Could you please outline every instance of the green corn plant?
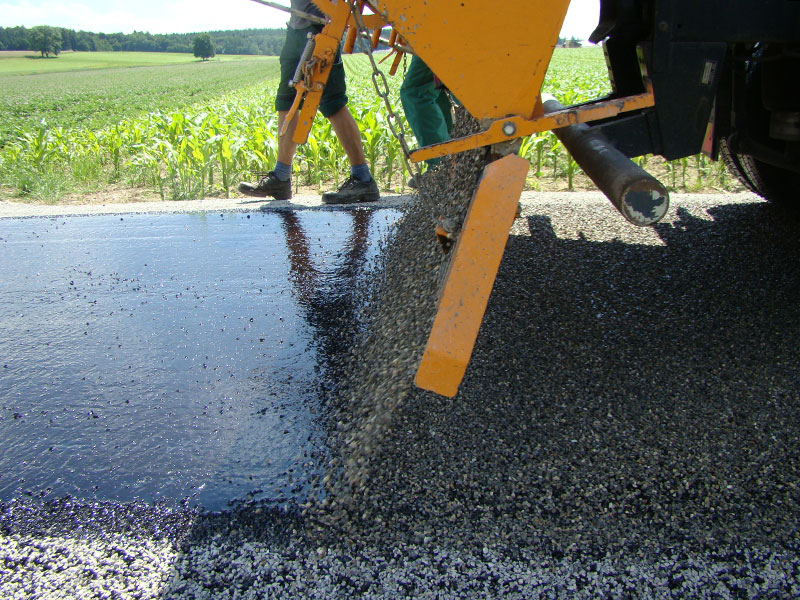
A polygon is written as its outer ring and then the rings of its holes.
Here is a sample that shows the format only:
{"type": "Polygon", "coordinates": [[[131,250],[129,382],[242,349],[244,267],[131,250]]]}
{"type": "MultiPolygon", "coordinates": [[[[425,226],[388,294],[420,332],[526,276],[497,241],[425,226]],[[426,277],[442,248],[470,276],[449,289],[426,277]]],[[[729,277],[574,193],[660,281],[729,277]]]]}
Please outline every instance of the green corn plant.
{"type": "Polygon", "coordinates": [[[708,164],[707,158],[705,154],[701,153],[695,156],[695,167],[697,171],[697,183],[698,187],[702,187],[702,182],[704,177],[707,181],[708,180],[712,171],[708,164]]]}
{"type": "Polygon", "coordinates": [[[579,168],[577,163],[569,152],[566,152],[567,163],[568,191],[574,191],[574,177],[579,168]]]}
{"type": "Polygon", "coordinates": [[[102,151],[107,153],[111,163],[112,169],[111,181],[118,181],[120,174],[120,166],[122,159],[123,148],[125,141],[120,125],[116,125],[100,133],[98,140],[102,151]]]}
{"type": "Polygon", "coordinates": [[[338,144],[333,145],[329,146],[327,153],[325,155],[325,163],[335,182],[335,186],[338,188],[340,184],[340,174],[343,168],[347,156],[338,144]]]}
{"type": "Polygon", "coordinates": [[[385,144],[385,131],[379,118],[379,113],[366,111],[361,114],[358,122],[362,137],[364,150],[371,172],[376,172],[378,159],[384,150],[385,144]]]}
{"type": "Polygon", "coordinates": [[[161,167],[162,163],[159,157],[148,149],[141,149],[130,161],[130,165],[132,169],[132,181],[136,183],[143,182],[153,186],[159,193],[161,200],[166,200],[165,185],[165,180],[161,172],[161,167]]]}
{"type": "Polygon", "coordinates": [[[57,153],[56,139],[53,129],[52,131],[43,118],[39,123],[34,133],[22,132],[18,135],[16,142],[20,145],[21,149],[20,154],[24,156],[27,161],[31,163],[37,171],[43,171],[45,167],[46,163],[54,159],[57,153]]]}
{"type": "Polygon", "coordinates": [[[541,177],[546,151],[548,136],[541,134],[534,138],[533,148],[535,155],[535,162],[536,168],[535,173],[537,177],[541,177]]]}
{"type": "Polygon", "coordinates": [[[531,150],[533,143],[533,136],[529,136],[522,139],[518,153],[518,155],[529,160],[529,156],[531,155],[531,150]]]}
{"type": "MultiPolygon", "coordinates": [[[[185,145],[181,146],[183,150],[181,158],[182,162],[187,163],[186,171],[194,177],[199,176],[199,187],[196,182],[192,187],[197,187],[200,198],[206,196],[206,184],[210,171],[212,171],[212,165],[207,160],[207,154],[204,150],[204,145],[198,137],[191,138],[185,138],[185,145]]],[[[210,159],[210,152],[208,156],[210,159]]]]}
{"type": "Polygon", "coordinates": [[[554,181],[558,178],[558,165],[560,157],[563,152],[564,148],[562,143],[556,138],[556,141],[551,147],[547,154],[551,161],[552,165],[552,177],[554,181]]]}
{"type": "Polygon", "coordinates": [[[400,172],[401,179],[403,187],[410,178],[411,174],[408,168],[408,164],[406,160],[399,160],[400,172]]]}
{"type": "MultiPolygon", "coordinates": [[[[396,144],[388,144],[385,151],[385,158],[383,171],[384,185],[385,189],[390,189],[391,187],[398,161],[404,165],[404,161],[400,159],[401,150],[400,149],[399,143],[396,144]]],[[[404,188],[407,178],[402,177],[401,187],[404,188]]]]}
{"type": "Polygon", "coordinates": [[[248,167],[250,171],[263,171],[274,165],[277,159],[278,147],[277,133],[264,119],[257,116],[252,124],[252,130],[245,138],[245,153],[249,162],[248,167]]]}
{"type": "Polygon", "coordinates": [[[714,168],[715,180],[719,186],[722,190],[728,189],[728,170],[723,160],[718,160],[714,168]]]}
{"type": "Polygon", "coordinates": [[[673,191],[677,189],[677,174],[676,161],[667,161],[665,164],[670,183],[668,188],[673,191]]]}
{"type": "Polygon", "coordinates": [[[304,149],[305,163],[307,166],[307,177],[308,183],[312,183],[317,187],[318,191],[321,189],[322,179],[322,173],[324,161],[320,144],[316,136],[312,134],[309,137],[304,149]]]}
{"type": "Polygon", "coordinates": [[[686,189],[687,185],[686,179],[689,162],[688,157],[684,157],[678,160],[681,168],[681,177],[682,185],[683,189],[686,189]]]}
{"type": "Polygon", "coordinates": [[[85,147],[79,147],[69,153],[69,166],[71,175],[74,180],[78,182],[90,182],[95,181],[102,176],[102,162],[99,152],[99,147],[94,148],[89,146],[85,147]]]}
{"type": "Polygon", "coordinates": [[[221,135],[217,137],[217,152],[216,156],[220,169],[221,182],[226,198],[230,198],[230,189],[234,180],[238,175],[240,169],[238,165],[242,148],[242,141],[237,141],[232,144],[227,135],[221,135]]]}
{"type": "Polygon", "coordinates": [[[519,155],[535,166],[534,173],[537,177],[541,177],[542,173],[542,160],[544,153],[544,143],[547,138],[540,133],[539,135],[531,135],[522,139],[519,149],[519,155]]]}

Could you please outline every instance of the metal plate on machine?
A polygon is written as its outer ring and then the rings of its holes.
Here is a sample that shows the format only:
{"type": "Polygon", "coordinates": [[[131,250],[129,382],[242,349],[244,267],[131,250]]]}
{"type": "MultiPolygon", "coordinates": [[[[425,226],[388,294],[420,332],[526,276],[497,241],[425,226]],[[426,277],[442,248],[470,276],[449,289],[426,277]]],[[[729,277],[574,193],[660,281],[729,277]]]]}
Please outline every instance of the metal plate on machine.
{"type": "Polygon", "coordinates": [[[505,248],[511,226],[516,215],[518,203],[530,164],[517,155],[509,155],[487,166],[471,203],[465,222],[459,235],[442,289],[433,326],[415,380],[416,386],[450,397],[455,396],[468,365],[505,248]]]}
{"type": "Polygon", "coordinates": [[[401,35],[475,118],[500,118],[510,115],[518,115],[528,118],[533,116],[537,98],[569,4],[569,0],[507,0],[503,2],[488,0],[372,0],[372,4],[401,35]]]}

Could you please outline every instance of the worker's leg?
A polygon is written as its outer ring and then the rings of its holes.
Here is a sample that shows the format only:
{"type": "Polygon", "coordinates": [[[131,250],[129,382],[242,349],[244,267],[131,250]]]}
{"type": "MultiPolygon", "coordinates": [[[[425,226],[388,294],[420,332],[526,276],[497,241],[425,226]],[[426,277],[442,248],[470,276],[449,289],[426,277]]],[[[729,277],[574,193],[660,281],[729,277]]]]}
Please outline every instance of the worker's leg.
{"type": "Polygon", "coordinates": [[[372,176],[366,163],[360,132],[356,123],[347,106],[346,84],[343,63],[339,52],[336,61],[333,65],[320,102],[319,109],[322,114],[330,120],[332,127],[338,138],[349,160],[351,169],[351,176],[362,182],[372,181],[372,176]]]}
{"type": "MultiPolygon", "coordinates": [[[[279,136],[278,141],[278,146],[277,161],[287,165],[291,165],[298,145],[293,140],[293,136],[298,120],[298,116],[296,113],[284,136],[279,136]]],[[[278,131],[279,133],[282,129],[289,111],[278,111],[278,131]]]]}
{"type": "MultiPolygon", "coordinates": [[[[287,134],[279,137],[277,161],[273,169],[256,183],[240,182],[238,189],[241,193],[251,196],[260,197],[271,197],[277,199],[288,199],[292,197],[291,175],[293,159],[297,146],[291,138],[297,123],[296,118],[290,126],[287,134]]],[[[275,108],[278,114],[278,132],[281,128],[295,99],[295,90],[288,84],[294,74],[295,69],[304,48],[309,30],[295,30],[287,27],[286,37],[280,58],[281,77],[275,97],[275,108]]]]}
{"type": "MultiPolygon", "coordinates": [[[[293,76],[306,45],[309,34],[317,31],[310,27],[305,29],[296,30],[291,28],[287,28],[287,35],[279,59],[281,76],[275,98],[275,108],[278,114],[278,132],[280,132],[290,109],[294,102],[296,95],[296,91],[289,83],[293,76]]],[[[282,179],[287,179],[291,173],[293,159],[298,145],[292,139],[297,123],[296,116],[284,136],[279,136],[277,163],[275,170],[282,179]]]]}
{"type": "Polygon", "coordinates": [[[355,120],[346,105],[347,99],[343,65],[339,60],[333,67],[320,106],[320,111],[330,122],[350,162],[350,178],[335,192],[327,192],[322,195],[322,202],[330,204],[335,204],[377,201],[380,196],[379,189],[366,163],[361,135],[355,120]]]}
{"type": "Polygon", "coordinates": [[[351,176],[340,188],[337,192],[327,192],[322,195],[322,202],[329,204],[338,204],[360,202],[372,202],[378,200],[380,196],[379,189],[367,166],[359,129],[346,105],[328,117],[335,132],[347,155],[351,165],[351,176]]]}
{"type": "Polygon", "coordinates": [[[366,159],[364,153],[360,132],[354,118],[345,105],[334,114],[328,117],[334,130],[348,157],[351,166],[366,165],[366,159]]]}
{"type": "MultiPolygon", "coordinates": [[[[401,88],[400,96],[406,117],[420,147],[447,141],[450,136],[448,123],[438,102],[440,91],[435,86],[433,73],[422,60],[414,55],[401,88]]],[[[440,159],[428,161],[429,166],[435,164],[440,159]]]]}

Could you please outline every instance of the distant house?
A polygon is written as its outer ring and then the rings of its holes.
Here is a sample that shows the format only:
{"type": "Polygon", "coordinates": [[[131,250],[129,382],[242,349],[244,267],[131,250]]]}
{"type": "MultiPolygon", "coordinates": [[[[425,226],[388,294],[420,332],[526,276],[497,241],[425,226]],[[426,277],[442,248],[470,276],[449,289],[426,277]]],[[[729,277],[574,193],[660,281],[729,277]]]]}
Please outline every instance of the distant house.
{"type": "Polygon", "coordinates": [[[568,39],[560,37],[559,36],[556,46],[560,48],[578,48],[582,47],[582,42],[578,39],[574,37],[568,39]]]}

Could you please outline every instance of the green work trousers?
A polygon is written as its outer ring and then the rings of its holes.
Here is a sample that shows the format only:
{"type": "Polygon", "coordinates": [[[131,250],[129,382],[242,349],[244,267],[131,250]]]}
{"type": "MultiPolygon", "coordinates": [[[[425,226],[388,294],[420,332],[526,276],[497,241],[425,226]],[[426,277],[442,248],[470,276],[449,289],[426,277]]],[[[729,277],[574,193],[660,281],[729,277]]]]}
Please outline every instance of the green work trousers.
{"type": "MultiPolygon", "coordinates": [[[[400,92],[401,101],[405,114],[419,147],[431,145],[449,140],[453,129],[452,106],[448,93],[443,87],[437,87],[434,80],[434,74],[422,60],[414,55],[406,74],[400,92]]],[[[429,167],[438,163],[441,159],[437,158],[426,161],[429,167]]]]}

